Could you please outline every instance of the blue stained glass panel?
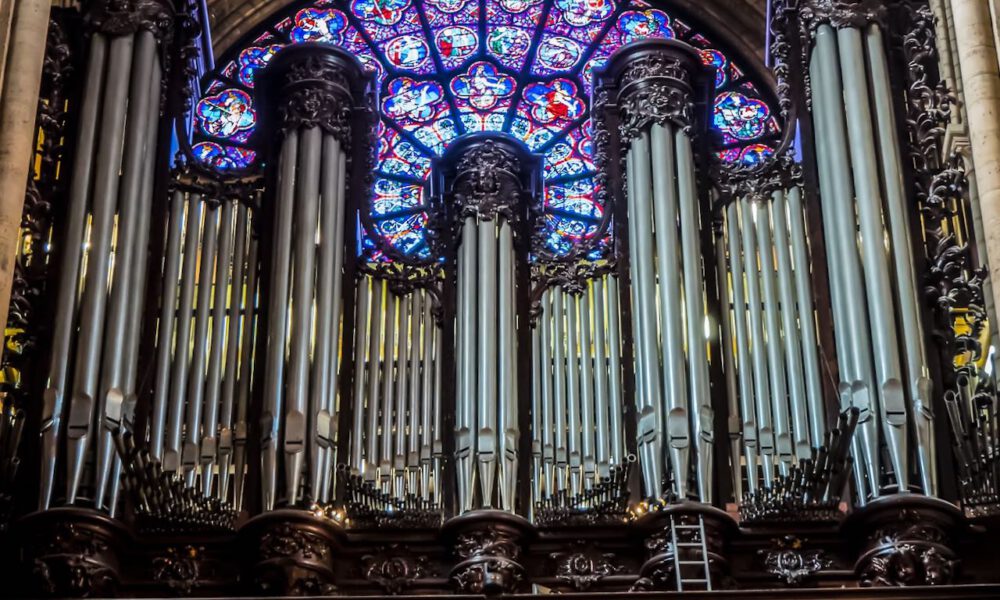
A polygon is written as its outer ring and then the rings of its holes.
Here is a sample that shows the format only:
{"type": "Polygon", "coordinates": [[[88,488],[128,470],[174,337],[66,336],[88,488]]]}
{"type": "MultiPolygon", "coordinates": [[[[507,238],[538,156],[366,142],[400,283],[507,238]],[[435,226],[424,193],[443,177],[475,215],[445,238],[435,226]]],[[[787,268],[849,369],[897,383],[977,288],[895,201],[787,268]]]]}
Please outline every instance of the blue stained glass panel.
{"type": "Polygon", "coordinates": [[[207,96],[199,101],[195,110],[200,131],[210,136],[221,138],[233,138],[240,134],[248,135],[255,124],[256,117],[249,94],[241,90],[230,88],[213,95],[207,96]]]}
{"type": "MultiPolygon", "coordinates": [[[[715,153],[720,160],[754,165],[772,155],[781,127],[760,92],[769,88],[753,81],[707,38],[663,9],[661,2],[636,0],[315,0],[303,4],[245,45],[233,51],[216,72],[226,79],[210,76],[195,110],[195,159],[221,170],[250,168],[258,157],[242,145],[249,140],[256,123],[251,91],[258,73],[286,44],[321,42],[342,46],[377,76],[382,120],[379,126],[378,177],[372,197],[373,235],[382,236],[402,252],[431,259],[424,233],[427,217],[421,210],[425,188],[418,183],[430,176],[431,156],[441,154],[460,134],[487,130],[505,132],[523,141],[531,150],[544,153],[546,246],[561,255],[595,231],[603,209],[594,204],[593,141],[589,117],[589,100],[593,86],[593,71],[624,43],[651,37],[679,38],[699,48],[704,63],[715,69],[716,98],[712,120],[724,143],[715,153]]],[[[368,239],[371,254],[387,259],[368,239]]]]}

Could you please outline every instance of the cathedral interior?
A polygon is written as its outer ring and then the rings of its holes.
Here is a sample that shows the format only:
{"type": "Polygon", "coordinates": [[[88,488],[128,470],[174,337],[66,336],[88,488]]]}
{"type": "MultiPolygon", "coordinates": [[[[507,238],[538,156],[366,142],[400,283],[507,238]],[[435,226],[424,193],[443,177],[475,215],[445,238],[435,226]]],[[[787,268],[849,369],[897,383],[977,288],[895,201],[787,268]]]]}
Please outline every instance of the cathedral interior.
{"type": "Polygon", "coordinates": [[[485,597],[796,599],[1000,599],[1000,410],[997,365],[1000,244],[1000,0],[7,0],[0,3],[0,318],[5,324],[0,380],[0,596],[12,598],[485,597]]]}

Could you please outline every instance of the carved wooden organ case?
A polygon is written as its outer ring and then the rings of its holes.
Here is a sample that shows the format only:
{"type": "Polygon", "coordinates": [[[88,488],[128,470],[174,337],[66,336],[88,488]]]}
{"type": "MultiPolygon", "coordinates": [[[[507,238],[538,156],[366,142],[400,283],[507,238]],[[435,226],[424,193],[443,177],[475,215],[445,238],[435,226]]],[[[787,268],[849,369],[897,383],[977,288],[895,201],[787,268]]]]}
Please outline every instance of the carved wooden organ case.
{"type": "Polygon", "coordinates": [[[775,587],[814,587],[809,598],[874,597],[832,588],[899,587],[876,597],[930,597],[912,586],[947,585],[946,598],[989,598],[1000,594],[987,537],[998,510],[999,429],[993,380],[982,370],[983,280],[972,253],[955,240],[968,208],[962,169],[939,158],[947,93],[937,88],[930,9],[919,1],[774,0],[769,23],[777,104],[788,133],[773,154],[751,164],[722,164],[712,123],[713,76],[695,47],[676,39],[645,39],[621,46],[595,74],[591,102],[601,222],[574,252],[556,256],[543,243],[544,159],[504,133],[465,134],[433,161],[426,191],[431,260],[413,260],[372,234],[371,187],[377,158],[378,88],[357,57],[330,44],[307,42],[281,49],[256,77],[258,127],[249,143],[262,158],[260,170],[210,171],[193,159],[186,123],[203,42],[195,3],[161,0],[102,0],[84,11],[54,10],[47,70],[79,69],[43,88],[40,133],[65,145],[43,146],[32,193],[47,200],[26,204],[25,236],[52,238],[51,260],[23,255],[24,285],[40,287],[52,301],[19,300],[17,347],[39,360],[5,359],[21,378],[9,387],[0,429],[4,520],[9,572],[21,595],[40,596],[515,594],[710,591],[718,597],[766,597],[775,587]]]}

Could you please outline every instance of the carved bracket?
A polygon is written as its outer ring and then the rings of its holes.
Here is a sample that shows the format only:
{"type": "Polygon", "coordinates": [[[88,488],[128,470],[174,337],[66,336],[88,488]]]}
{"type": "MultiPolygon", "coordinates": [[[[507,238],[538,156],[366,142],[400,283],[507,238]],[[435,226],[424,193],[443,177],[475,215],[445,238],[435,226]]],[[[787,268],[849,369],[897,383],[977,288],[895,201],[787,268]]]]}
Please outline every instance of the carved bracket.
{"type": "Polygon", "coordinates": [[[526,570],[520,562],[523,544],[532,532],[531,524],[514,514],[493,510],[472,511],[445,523],[446,532],[454,539],[452,549],[459,562],[451,569],[450,578],[458,593],[475,594],[515,593],[526,578],[526,570]]]}
{"type": "Polygon", "coordinates": [[[833,562],[823,549],[803,549],[804,540],[792,536],[786,536],[782,539],[774,540],[772,548],[758,551],[766,570],[775,575],[787,585],[792,586],[800,586],[805,579],[831,566],[833,562]]]}
{"type": "Polygon", "coordinates": [[[579,540],[574,551],[552,553],[550,556],[555,564],[555,572],[556,578],[569,584],[575,591],[580,592],[586,591],[603,578],[619,572],[623,569],[614,553],[603,553],[593,546],[579,540]]]}
{"type": "Polygon", "coordinates": [[[256,591],[268,595],[305,596],[328,595],[336,589],[334,582],[333,557],[340,544],[338,539],[342,531],[339,524],[330,519],[307,512],[289,509],[269,512],[251,520],[241,529],[240,534],[253,554],[248,557],[246,579],[256,591]]]}

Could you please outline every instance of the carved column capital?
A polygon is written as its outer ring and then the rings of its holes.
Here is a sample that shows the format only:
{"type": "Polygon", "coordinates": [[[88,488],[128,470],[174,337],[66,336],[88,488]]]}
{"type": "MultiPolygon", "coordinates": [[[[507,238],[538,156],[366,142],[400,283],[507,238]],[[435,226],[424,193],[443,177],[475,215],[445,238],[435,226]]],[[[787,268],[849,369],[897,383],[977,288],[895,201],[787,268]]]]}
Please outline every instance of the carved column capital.
{"type": "Polygon", "coordinates": [[[688,44],[676,40],[648,39],[628,44],[616,51],[609,59],[605,67],[596,73],[595,100],[595,139],[598,152],[601,147],[599,132],[607,127],[602,119],[603,105],[611,103],[618,108],[618,132],[622,146],[626,147],[644,130],[654,124],[672,124],[690,131],[699,123],[696,106],[705,100],[701,95],[705,92],[706,70],[697,51],[688,44]]]}
{"type": "Polygon", "coordinates": [[[854,570],[863,586],[901,586],[946,585],[954,582],[958,564],[955,548],[957,534],[962,522],[961,512],[952,504],[935,498],[913,494],[898,494],[879,498],[853,514],[844,524],[844,529],[860,549],[854,570]]]}
{"type": "Polygon", "coordinates": [[[142,31],[151,31],[160,43],[168,43],[174,32],[174,8],[168,0],[100,0],[94,3],[88,15],[88,21],[93,31],[112,36],[126,35],[142,31]]]}
{"type": "Polygon", "coordinates": [[[802,0],[797,7],[801,30],[807,40],[811,40],[820,25],[829,24],[835,29],[846,28],[862,28],[873,22],[884,26],[887,12],[884,0],[802,0]]]}
{"type": "Polygon", "coordinates": [[[751,202],[769,202],[773,192],[785,188],[798,182],[801,170],[787,155],[781,155],[756,165],[745,165],[737,163],[720,164],[716,178],[719,188],[728,199],[745,198],[751,202]]]}
{"type": "Polygon", "coordinates": [[[291,46],[279,52],[260,74],[256,88],[262,130],[285,133],[302,128],[318,127],[335,138],[345,147],[350,146],[353,124],[356,119],[373,120],[375,112],[370,86],[370,79],[354,56],[339,48],[320,43],[306,43],[291,46]]]}
{"type": "Polygon", "coordinates": [[[457,563],[451,570],[450,578],[458,593],[473,594],[515,593],[525,581],[527,573],[525,567],[520,563],[524,544],[535,534],[531,524],[524,519],[511,513],[494,510],[477,510],[454,518],[444,524],[444,534],[450,540],[457,563]]]}

